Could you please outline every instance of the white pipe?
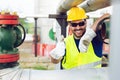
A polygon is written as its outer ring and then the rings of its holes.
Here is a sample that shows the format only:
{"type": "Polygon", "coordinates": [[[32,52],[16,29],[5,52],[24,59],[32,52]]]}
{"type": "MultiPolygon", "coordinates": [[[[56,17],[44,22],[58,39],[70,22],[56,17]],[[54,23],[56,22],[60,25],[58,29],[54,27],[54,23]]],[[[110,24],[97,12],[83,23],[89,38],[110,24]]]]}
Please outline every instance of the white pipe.
{"type": "Polygon", "coordinates": [[[22,15],[24,14],[21,15],[20,13],[19,17],[22,18],[49,18],[49,15],[41,15],[33,14],[35,15],[26,14],[22,15]]]}
{"type": "Polygon", "coordinates": [[[97,10],[103,8],[110,6],[110,0],[88,0],[83,3],[78,6],[84,8],[86,12],[89,12],[97,10]]]}
{"type": "Polygon", "coordinates": [[[59,5],[57,9],[57,13],[64,13],[72,7],[75,6],[79,6],[85,9],[86,12],[89,12],[97,10],[103,8],[110,6],[110,0],[62,0],[59,5]]]}
{"type": "Polygon", "coordinates": [[[110,50],[109,65],[109,71],[110,75],[109,76],[109,80],[119,80],[120,76],[120,68],[119,70],[120,66],[120,61],[119,63],[120,57],[120,8],[119,10],[120,6],[120,0],[112,0],[113,12],[111,17],[111,21],[110,36],[110,50]]]}
{"type": "Polygon", "coordinates": [[[86,0],[62,0],[59,5],[57,9],[57,13],[64,13],[71,8],[71,7],[76,6],[85,1],[86,0]]]}
{"type": "Polygon", "coordinates": [[[17,70],[13,68],[11,70],[10,68],[8,69],[0,70],[1,74],[0,75],[0,80],[108,80],[107,71],[107,69],[105,68],[94,69],[90,68],[88,69],[84,69],[68,70],[42,70],[26,69],[17,69],[17,70]]]}

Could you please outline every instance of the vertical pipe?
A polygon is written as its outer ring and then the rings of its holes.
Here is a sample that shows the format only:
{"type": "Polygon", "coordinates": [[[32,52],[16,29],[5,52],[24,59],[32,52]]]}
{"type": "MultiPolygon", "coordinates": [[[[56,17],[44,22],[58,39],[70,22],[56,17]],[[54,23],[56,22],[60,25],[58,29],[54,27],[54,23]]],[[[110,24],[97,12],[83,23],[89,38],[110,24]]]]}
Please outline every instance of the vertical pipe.
{"type": "Polygon", "coordinates": [[[67,24],[66,19],[64,19],[62,20],[63,24],[62,23],[63,26],[61,28],[61,34],[65,36],[63,37],[66,37],[66,28],[67,24]]]}
{"type": "Polygon", "coordinates": [[[57,19],[57,20],[61,27],[61,35],[65,35],[63,36],[66,37],[66,30],[67,22],[65,18],[61,18],[57,19]]]}
{"type": "Polygon", "coordinates": [[[35,50],[34,48],[35,52],[34,50],[35,54],[34,52],[36,58],[37,56],[37,38],[38,40],[37,35],[37,19],[39,19],[35,17],[34,19],[35,21],[35,25],[34,34],[35,38],[34,36],[35,40],[34,42],[35,48],[34,46],[35,50]]]}
{"type": "Polygon", "coordinates": [[[110,49],[109,64],[109,80],[119,80],[120,76],[120,69],[119,71],[120,65],[120,61],[119,63],[120,55],[120,8],[119,10],[120,6],[120,1],[118,0],[112,0],[113,12],[112,16],[111,17],[111,21],[110,36],[110,49]]]}

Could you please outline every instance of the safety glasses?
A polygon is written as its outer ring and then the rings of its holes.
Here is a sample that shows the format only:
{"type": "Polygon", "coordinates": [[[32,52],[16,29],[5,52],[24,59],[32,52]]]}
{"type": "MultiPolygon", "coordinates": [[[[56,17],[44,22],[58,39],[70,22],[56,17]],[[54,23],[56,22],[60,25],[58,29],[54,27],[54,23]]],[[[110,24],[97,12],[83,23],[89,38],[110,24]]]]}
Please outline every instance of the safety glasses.
{"type": "Polygon", "coordinates": [[[72,28],[73,27],[77,27],[77,25],[82,26],[86,25],[85,24],[85,21],[81,21],[83,22],[75,23],[71,23],[72,28]]]}

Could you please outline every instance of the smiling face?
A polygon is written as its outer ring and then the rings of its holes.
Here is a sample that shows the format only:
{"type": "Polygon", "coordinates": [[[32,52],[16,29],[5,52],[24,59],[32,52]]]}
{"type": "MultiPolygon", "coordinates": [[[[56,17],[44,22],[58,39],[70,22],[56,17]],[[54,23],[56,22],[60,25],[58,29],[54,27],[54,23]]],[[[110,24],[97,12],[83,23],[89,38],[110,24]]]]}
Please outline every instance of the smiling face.
{"type": "Polygon", "coordinates": [[[71,21],[69,24],[73,34],[76,39],[80,39],[82,37],[86,30],[86,20],[77,20],[75,21],[71,21]]]}

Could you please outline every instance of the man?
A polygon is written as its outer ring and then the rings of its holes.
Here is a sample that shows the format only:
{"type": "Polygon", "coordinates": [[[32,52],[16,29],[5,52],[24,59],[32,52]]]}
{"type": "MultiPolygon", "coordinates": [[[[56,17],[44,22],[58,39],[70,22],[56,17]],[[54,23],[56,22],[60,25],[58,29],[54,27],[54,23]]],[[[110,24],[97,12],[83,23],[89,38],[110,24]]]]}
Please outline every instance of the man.
{"type": "Polygon", "coordinates": [[[59,63],[61,60],[62,69],[66,69],[79,68],[83,68],[100,67],[101,65],[102,49],[102,41],[98,40],[96,32],[98,31],[97,25],[104,19],[110,16],[109,14],[106,14],[101,17],[95,21],[95,22],[90,28],[86,28],[87,21],[86,20],[88,17],[83,9],[78,7],[73,7],[68,11],[67,16],[68,25],[69,25],[71,29],[73,34],[65,38],[63,42],[62,38],[61,41],[58,42],[55,49],[54,49],[50,52],[51,60],[54,63],[59,63]]]}

